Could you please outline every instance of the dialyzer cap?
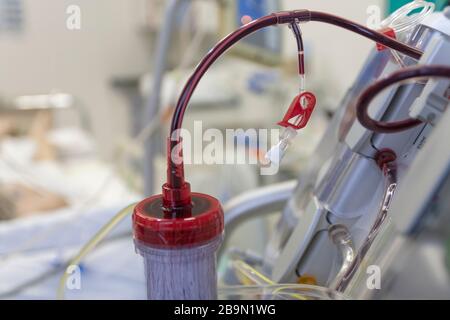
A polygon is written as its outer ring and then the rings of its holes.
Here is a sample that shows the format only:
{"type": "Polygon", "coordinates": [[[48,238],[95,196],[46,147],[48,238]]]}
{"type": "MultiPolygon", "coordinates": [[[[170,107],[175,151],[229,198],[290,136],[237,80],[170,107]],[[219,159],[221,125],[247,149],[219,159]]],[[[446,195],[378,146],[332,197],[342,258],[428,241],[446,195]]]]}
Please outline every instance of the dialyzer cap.
{"type": "Polygon", "coordinates": [[[222,208],[219,201],[215,198],[206,194],[192,192],[191,196],[192,198],[190,214],[185,216],[181,215],[174,215],[166,211],[163,205],[163,195],[156,195],[145,199],[136,205],[133,215],[133,226],[134,238],[142,243],[153,247],[173,249],[181,247],[197,246],[207,242],[222,234],[224,227],[224,216],[222,208]]]}

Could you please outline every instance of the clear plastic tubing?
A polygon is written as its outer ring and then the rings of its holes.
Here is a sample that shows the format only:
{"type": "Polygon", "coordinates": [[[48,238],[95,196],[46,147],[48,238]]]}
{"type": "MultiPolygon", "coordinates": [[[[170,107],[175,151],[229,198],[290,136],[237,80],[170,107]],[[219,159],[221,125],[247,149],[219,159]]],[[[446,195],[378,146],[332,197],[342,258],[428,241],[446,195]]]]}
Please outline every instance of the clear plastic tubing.
{"type": "Polygon", "coordinates": [[[287,149],[290,145],[297,134],[296,130],[290,127],[287,127],[282,131],[279,142],[274,146],[266,153],[265,158],[267,165],[271,163],[280,164],[282,159],[285,154],[287,149]]]}
{"type": "Polygon", "coordinates": [[[434,3],[421,0],[415,0],[401,7],[391,14],[391,15],[381,22],[381,27],[388,27],[393,29],[397,33],[401,33],[407,31],[416,26],[421,22],[429,15],[434,11],[435,7],[434,3]],[[419,9],[421,9],[419,12],[412,14],[419,9]]]}
{"type": "Polygon", "coordinates": [[[143,257],[145,270],[147,289],[147,298],[153,300],[208,300],[217,299],[217,285],[216,254],[222,242],[223,236],[223,211],[217,199],[201,193],[192,193],[192,209],[189,215],[173,217],[164,212],[162,204],[162,195],[158,195],[145,199],[136,206],[133,215],[133,226],[136,251],[143,257]]]}

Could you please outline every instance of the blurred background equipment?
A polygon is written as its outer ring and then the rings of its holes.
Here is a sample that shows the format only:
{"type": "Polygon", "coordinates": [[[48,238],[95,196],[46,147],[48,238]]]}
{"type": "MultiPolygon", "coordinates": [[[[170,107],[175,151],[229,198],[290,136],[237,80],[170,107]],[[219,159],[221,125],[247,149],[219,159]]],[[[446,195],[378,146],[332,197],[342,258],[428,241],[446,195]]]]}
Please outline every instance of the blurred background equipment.
{"type": "Polygon", "coordinates": [[[23,27],[23,4],[21,0],[2,0],[0,3],[0,34],[7,32],[12,33],[16,33],[22,31],[23,27]]]}
{"type": "MultiPolygon", "coordinates": [[[[280,28],[268,28],[257,32],[247,37],[234,48],[230,50],[237,55],[248,59],[252,61],[272,65],[279,65],[282,61],[283,50],[281,32],[280,28]]],[[[220,13],[220,26],[221,32],[224,36],[242,25],[242,17],[248,17],[251,19],[257,19],[271,12],[279,11],[281,7],[279,0],[252,1],[244,0],[242,1],[223,1],[219,2],[221,6],[220,13]]]]}

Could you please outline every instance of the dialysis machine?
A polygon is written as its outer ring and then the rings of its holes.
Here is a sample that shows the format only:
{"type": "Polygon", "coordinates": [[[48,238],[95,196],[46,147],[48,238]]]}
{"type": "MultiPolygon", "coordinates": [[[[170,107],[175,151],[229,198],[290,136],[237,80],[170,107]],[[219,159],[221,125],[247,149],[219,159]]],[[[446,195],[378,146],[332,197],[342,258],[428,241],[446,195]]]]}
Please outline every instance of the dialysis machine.
{"type": "MultiPolygon", "coordinates": [[[[434,223],[437,234],[449,237],[449,229],[443,222],[448,221],[448,186],[450,179],[450,149],[446,138],[450,132],[450,114],[445,113],[449,103],[450,83],[449,77],[428,79],[416,77],[415,81],[391,83],[371,101],[368,116],[381,126],[361,125],[355,105],[365,89],[375,82],[413,66],[450,65],[450,7],[445,12],[429,14],[415,25],[411,25],[403,32],[404,42],[422,50],[423,54],[418,61],[402,56],[391,50],[378,51],[374,48],[358,77],[341,102],[328,129],[310,161],[299,177],[296,185],[284,184],[260,190],[238,200],[225,207],[225,221],[232,229],[237,221],[279,209],[282,213],[266,249],[265,255],[258,260],[241,252],[238,260],[255,274],[265,275],[272,283],[308,283],[327,288],[353,298],[381,297],[388,280],[394,277],[393,265],[420,235],[434,223]],[[402,129],[389,129],[389,123],[398,123],[407,118],[421,119],[420,124],[402,129]]],[[[437,281],[433,272],[419,275],[427,279],[430,286],[437,281]]],[[[243,266],[235,262],[233,267],[239,270],[243,266]]]]}

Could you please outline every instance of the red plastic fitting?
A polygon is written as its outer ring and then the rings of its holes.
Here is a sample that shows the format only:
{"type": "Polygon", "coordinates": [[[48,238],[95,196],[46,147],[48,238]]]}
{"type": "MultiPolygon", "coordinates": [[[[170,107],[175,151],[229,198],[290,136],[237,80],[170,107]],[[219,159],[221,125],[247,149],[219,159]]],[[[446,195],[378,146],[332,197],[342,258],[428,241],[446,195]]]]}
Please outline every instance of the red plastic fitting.
{"type": "Polygon", "coordinates": [[[384,149],[379,150],[375,156],[375,160],[380,169],[384,170],[385,166],[395,161],[397,157],[395,152],[392,150],[388,148],[384,148],[384,149]]]}
{"type": "Polygon", "coordinates": [[[222,207],[217,199],[206,194],[198,193],[193,192],[191,195],[192,202],[190,214],[184,217],[178,215],[169,217],[164,210],[162,195],[157,195],[147,198],[142,201],[135,207],[132,220],[135,239],[144,244],[155,248],[168,249],[172,249],[202,245],[221,235],[224,229],[224,217],[222,207]]]}
{"type": "Polygon", "coordinates": [[[296,130],[303,128],[307,125],[316,104],[316,98],[314,94],[310,92],[306,91],[296,96],[291,103],[291,104],[282,120],[277,124],[284,127],[290,127],[296,130]],[[305,105],[302,105],[302,101],[305,101],[305,105]]]}
{"type": "MultiPolygon", "coordinates": [[[[380,30],[379,31],[379,32],[391,38],[396,39],[396,34],[394,29],[388,27],[380,30]]],[[[388,48],[386,46],[382,44],[377,42],[376,45],[377,50],[379,51],[383,51],[384,50],[388,48]]]]}

